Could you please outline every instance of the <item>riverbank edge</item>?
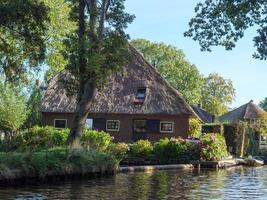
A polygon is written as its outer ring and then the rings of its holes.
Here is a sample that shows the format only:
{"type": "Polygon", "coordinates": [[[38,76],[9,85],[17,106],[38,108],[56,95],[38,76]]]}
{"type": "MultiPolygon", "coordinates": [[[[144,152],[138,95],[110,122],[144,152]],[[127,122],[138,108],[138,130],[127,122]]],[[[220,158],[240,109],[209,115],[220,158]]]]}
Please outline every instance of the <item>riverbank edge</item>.
{"type": "Polygon", "coordinates": [[[54,170],[49,171],[45,177],[41,177],[34,173],[26,173],[22,170],[17,169],[15,170],[10,170],[10,174],[13,176],[9,176],[0,173],[0,185],[1,187],[5,186],[18,185],[24,184],[23,185],[39,183],[55,182],[59,181],[74,180],[80,180],[86,178],[91,178],[100,177],[111,176],[117,173],[137,172],[142,171],[168,170],[191,170],[197,168],[216,168],[214,169],[222,168],[235,167],[241,165],[234,158],[233,160],[221,161],[203,161],[193,162],[190,164],[177,164],[155,165],[151,165],[129,166],[119,166],[112,169],[103,168],[99,167],[81,170],[82,171],[70,171],[67,173],[59,173],[58,171],[54,170]]]}
{"type": "Polygon", "coordinates": [[[6,175],[0,174],[0,187],[10,186],[17,185],[22,185],[44,183],[51,183],[60,181],[75,180],[80,180],[86,178],[91,178],[100,177],[111,176],[115,174],[118,170],[117,168],[112,169],[108,169],[99,167],[96,168],[92,168],[87,170],[75,171],[77,172],[59,173],[58,171],[54,170],[50,170],[47,174],[46,176],[42,177],[35,173],[27,173],[27,174],[22,170],[16,169],[12,170],[11,169],[9,174],[12,174],[12,176],[8,176],[6,175]]]}

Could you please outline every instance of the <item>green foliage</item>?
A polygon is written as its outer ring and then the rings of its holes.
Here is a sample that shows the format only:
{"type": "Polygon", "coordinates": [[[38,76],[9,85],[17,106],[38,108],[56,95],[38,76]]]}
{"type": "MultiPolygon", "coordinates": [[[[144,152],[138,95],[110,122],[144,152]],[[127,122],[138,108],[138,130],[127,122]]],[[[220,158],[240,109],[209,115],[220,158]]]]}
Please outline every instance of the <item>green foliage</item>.
{"type": "Polygon", "coordinates": [[[138,141],[134,143],[129,146],[130,147],[129,156],[131,157],[138,158],[142,158],[149,159],[151,157],[153,149],[153,145],[147,140],[138,140],[138,141]]]}
{"type": "Polygon", "coordinates": [[[196,66],[192,65],[186,58],[182,50],[176,48],[176,47],[162,43],[154,43],[144,39],[131,40],[131,44],[141,52],[144,56],[160,73],[171,85],[179,91],[190,104],[198,104],[201,99],[201,91],[204,83],[203,78],[196,66]]]}
{"type": "Polygon", "coordinates": [[[201,155],[201,159],[209,161],[216,161],[220,160],[224,157],[228,156],[227,148],[226,145],[224,137],[220,134],[216,134],[212,133],[210,134],[206,134],[200,137],[201,143],[202,141],[201,155]]]}
{"type": "Polygon", "coordinates": [[[41,0],[49,9],[48,15],[50,19],[49,23],[46,24],[47,28],[47,39],[45,42],[47,47],[46,58],[46,62],[50,69],[46,73],[46,80],[50,79],[54,73],[58,72],[64,69],[68,62],[62,54],[65,50],[64,39],[66,39],[67,35],[75,31],[76,26],[74,22],[70,20],[70,13],[72,5],[68,2],[64,0],[41,0]]]}
{"type": "Polygon", "coordinates": [[[113,172],[116,168],[118,164],[118,161],[108,154],[105,153],[85,151],[86,150],[72,150],[65,148],[57,148],[31,153],[27,152],[19,153],[11,152],[13,153],[0,153],[0,173],[3,175],[7,174],[9,176],[6,178],[12,178],[8,171],[13,170],[22,170],[27,178],[28,175],[34,175],[40,178],[43,178],[49,175],[51,171],[55,174],[65,175],[74,174],[81,174],[97,172],[113,172]]]}
{"type": "Polygon", "coordinates": [[[102,151],[102,152],[107,150],[109,146],[110,146],[113,139],[109,134],[102,131],[100,132],[93,130],[85,130],[83,133],[81,140],[81,145],[85,148],[89,150],[89,149],[98,151],[102,151]]]}
{"type": "Polygon", "coordinates": [[[42,100],[42,92],[40,86],[41,88],[41,84],[39,80],[37,80],[32,89],[32,92],[27,102],[27,105],[29,110],[29,114],[27,118],[26,125],[27,128],[31,128],[33,126],[37,125],[41,125],[41,113],[40,109],[42,100]]]}
{"type": "Polygon", "coordinates": [[[189,123],[189,133],[190,137],[194,138],[198,138],[200,136],[202,128],[202,124],[199,119],[195,118],[190,118],[189,123]]]}
{"type": "Polygon", "coordinates": [[[0,131],[1,131],[7,134],[6,136],[11,137],[11,135],[21,127],[24,123],[26,119],[27,115],[27,109],[25,100],[24,96],[20,94],[20,92],[16,90],[16,88],[11,87],[11,85],[7,83],[3,83],[0,79],[0,131]]]}
{"type": "Polygon", "coordinates": [[[232,81],[228,79],[225,79],[218,74],[216,73],[212,73],[214,74],[210,74],[206,79],[205,77],[205,82],[202,93],[203,98],[202,99],[202,105],[205,110],[217,116],[221,115],[228,111],[228,105],[229,105],[233,102],[235,95],[235,90],[233,86],[232,81]]]}
{"type": "Polygon", "coordinates": [[[162,163],[187,163],[193,160],[198,160],[199,158],[199,152],[200,152],[197,144],[192,144],[180,138],[175,138],[167,139],[169,138],[165,138],[160,140],[154,144],[154,157],[162,163]]]}
{"type": "Polygon", "coordinates": [[[267,112],[267,97],[259,103],[259,106],[264,110],[267,112]]]}
{"type": "Polygon", "coordinates": [[[123,159],[127,158],[129,150],[130,150],[129,145],[125,143],[113,143],[109,146],[108,151],[109,153],[119,160],[123,160],[123,159]]]}
{"type": "Polygon", "coordinates": [[[66,143],[67,138],[69,133],[69,129],[56,129],[56,128],[48,126],[44,127],[35,126],[26,132],[22,135],[23,139],[23,143],[20,147],[21,150],[34,150],[34,151],[42,149],[46,149],[55,147],[64,146],[66,143]]]}
{"type": "Polygon", "coordinates": [[[230,50],[234,48],[236,42],[244,36],[245,30],[253,26],[257,26],[257,35],[253,38],[254,45],[257,49],[253,56],[255,58],[265,60],[267,59],[267,44],[266,35],[267,29],[266,16],[267,18],[266,9],[267,4],[266,0],[249,1],[243,0],[225,0],[217,1],[205,0],[204,2],[198,3],[195,9],[196,15],[189,23],[190,28],[184,35],[188,37],[192,37],[194,41],[198,41],[201,47],[201,50],[207,51],[211,51],[211,46],[223,46],[226,50],[230,50]]]}
{"type": "Polygon", "coordinates": [[[28,67],[35,68],[45,59],[45,53],[46,47],[44,37],[46,34],[46,24],[49,20],[47,7],[41,2],[37,0],[0,0],[0,11],[1,15],[0,24],[0,71],[4,73],[7,81],[14,82],[21,80],[26,81],[27,79],[28,67]]]}

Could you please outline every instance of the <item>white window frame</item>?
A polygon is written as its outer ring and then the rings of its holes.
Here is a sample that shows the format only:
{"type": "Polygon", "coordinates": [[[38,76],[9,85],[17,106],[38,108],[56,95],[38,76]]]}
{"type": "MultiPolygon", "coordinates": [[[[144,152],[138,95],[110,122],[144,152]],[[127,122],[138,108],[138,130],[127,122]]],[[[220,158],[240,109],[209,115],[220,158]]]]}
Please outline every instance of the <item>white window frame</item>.
{"type": "Polygon", "coordinates": [[[106,120],[106,130],[109,131],[119,131],[120,129],[120,120],[106,120]],[[118,122],[118,129],[108,129],[108,123],[111,122],[118,122]]]}
{"type": "Polygon", "coordinates": [[[56,120],[61,120],[65,121],[65,127],[63,128],[67,128],[67,119],[54,119],[54,128],[58,128],[59,127],[55,127],[55,124],[56,120]]]}
{"type": "Polygon", "coordinates": [[[160,127],[159,128],[161,133],[173,133],[174,131],[174,122],[172,121],[160,121],[160,127]],[[164,123],[171,123],[172,125],[172,130],[170,131],[165,131],[161,130],[161,125],[164,123]]]}

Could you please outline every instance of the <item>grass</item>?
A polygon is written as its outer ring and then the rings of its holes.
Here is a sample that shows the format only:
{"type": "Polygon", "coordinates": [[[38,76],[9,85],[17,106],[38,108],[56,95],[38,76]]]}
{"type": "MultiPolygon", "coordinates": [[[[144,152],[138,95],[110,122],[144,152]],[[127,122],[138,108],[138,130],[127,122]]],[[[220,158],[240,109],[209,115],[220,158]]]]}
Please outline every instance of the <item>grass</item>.
{"type": "Polygon", "coordinates": [[[118,161],[112,156],[110,154],[93,151],[79,150],[74,150],[66,148],[55,148],[36,152],[11,152],[7,153],[1,152],[0,155],[0,179],[12,179],[32,177],[36,178],[43,179],[50,176],[57,176],[72,175],[79,174],[79,175],[91,173],[114,173],[118,165],[118,161]]]}

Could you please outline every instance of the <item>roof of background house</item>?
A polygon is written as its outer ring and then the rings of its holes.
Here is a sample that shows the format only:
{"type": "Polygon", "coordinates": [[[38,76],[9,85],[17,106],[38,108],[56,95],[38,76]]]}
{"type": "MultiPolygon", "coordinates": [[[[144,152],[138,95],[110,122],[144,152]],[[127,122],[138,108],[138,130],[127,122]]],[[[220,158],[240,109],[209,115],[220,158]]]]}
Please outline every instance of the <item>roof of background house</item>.
{"type": "Polygon", "coordinates": [[[191,106],[196,114],[197,114],[200,119],[205,123],[212,123],[213,121],[214,116],[210,113],[206,111],[199,106],[194,105],[192,106],[191,106]]]}
{"type": "MultiPolygon", "coordinates": [[[[89,113],[109,113],[132,114],[187,114],[197,116],[192,109],[183,98],[179,92],[175,89],[164,79],[160,75],[153,66],[148,63],[144,58],[135,48],[130,45],[129,50],[132,55],[132,59],[131,63],[124,67],[122,74],[114,74],[109,77],[107,86],[100,91],[97,92],[93,99],[93,102],[89,113]],[[134,102],[138,87],[147,87],[146,98],[142,105],[136,105],[134,102]]],[[[42,112],[74,112],[76,107],[76,96],[68,97],[62,80],[68,79],[69,73],[63,72],[56,74],[49,82],[45,95],[42,102],[41,109],[42,112]]]]}
{"type": "Polygon", "coordinates": [[[253,103],[252,99],[251,101],[229,112],[219,117],[219,121],[224,122],[234,123],[239,121],[242,120],[257,118],[261,117],[265,112],[265,111],[260,108],[260,107],[253,103]]]}

